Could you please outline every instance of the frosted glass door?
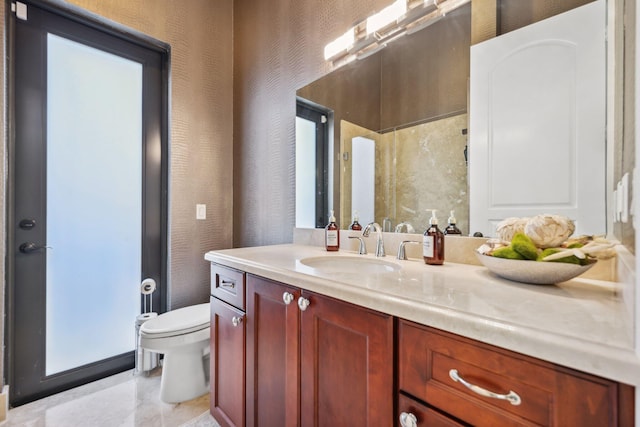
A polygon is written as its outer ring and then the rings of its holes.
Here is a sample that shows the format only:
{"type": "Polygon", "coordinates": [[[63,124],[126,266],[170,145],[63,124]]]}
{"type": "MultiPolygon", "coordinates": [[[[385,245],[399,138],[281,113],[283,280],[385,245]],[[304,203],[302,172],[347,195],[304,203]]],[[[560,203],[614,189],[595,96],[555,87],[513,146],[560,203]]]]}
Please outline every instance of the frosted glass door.
{"type": "Polygon", "coordinates": [[[47,65],[46,243],[46,375],[53,374],[134,350],[134,321],[140,310],[141,247],[142,231],[142,64],[53,35],[48,34],[47,65]]]}

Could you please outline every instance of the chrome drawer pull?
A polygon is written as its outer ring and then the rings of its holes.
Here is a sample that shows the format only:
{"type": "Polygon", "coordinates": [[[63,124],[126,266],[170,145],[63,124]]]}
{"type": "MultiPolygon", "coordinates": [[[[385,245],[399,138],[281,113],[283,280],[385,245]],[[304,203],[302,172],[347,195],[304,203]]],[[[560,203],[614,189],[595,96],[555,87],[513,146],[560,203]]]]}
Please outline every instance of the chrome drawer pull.
{"type": "Polygon", "coordinates": [[[242,321],[243,321],[243,317],[241,316],[233,316],[232,319],[232,323],[234,327],[235,327],[239,326],[242,321]]]}
{"type": "Polygon", "coordinates": [[[223,280],[221,283],[222,287],[224,287],[231,288],[231,289],[235,288],[235,282],[225,281],[223,280]]]}
{"type": "Polygon", "coordinates": [[[470,390],[482,396],[501,400],[505,400],[509,401],[512,405],[516,406],[521,404],[521,399],[519,395],[511,390],[508,394],[498,394],[487,390],[483,388],[468,382],[459,376],[457,369],[452,369],[449,371],[449,375],[454,381],[459,382],[470,390]]]}
{"type": "Polygon", "coordinates": [[[411,413],[402,412],[399,417],[401,426],[404,427],[417,427],[417,419],[415,415],[411,413]]]}
{"type": "Polygon", "coordinates": [[[289,292],[284,292],[283,295],[283,302],[286,304],[284,305],[289,305],[294,299],[294,295],[289,292]]]}

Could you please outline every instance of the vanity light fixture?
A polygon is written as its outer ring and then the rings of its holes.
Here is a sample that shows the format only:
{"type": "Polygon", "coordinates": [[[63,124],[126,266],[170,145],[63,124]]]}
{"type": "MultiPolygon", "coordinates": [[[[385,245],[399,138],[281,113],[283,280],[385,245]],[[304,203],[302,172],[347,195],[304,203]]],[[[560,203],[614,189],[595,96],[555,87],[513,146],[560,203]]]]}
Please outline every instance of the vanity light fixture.
{"type": "Polygon", "coordinates": [[[325,60],[330,59],[337,55],[341,52],[346,51],[353,47],[355,39],[355,28],[350,28],[349,30],[339,37],[333,41],[327,44],[324,49],[324,56],[325,60]]]}
{"type": "Polygon", "coordinates": [[[407,0],[397,0],[396,1],[379,12],[366,19],[366,29],[367,35],[373,34],[377,31],[398,20],[401,17],[407,13],[407,0]]]}
{"type": "Polygon", "coordinates": [[[438,21],[448,13],[470,2],[472,0],[396,0],[390,5],[351,28],[341,36],[326,45],[324,51],[324,58],[331,61],[336,68],[355,59],[363,59],[381,50],[389,43],[401,37],[406,34],[410,34],[420,30],[438,21]]]}

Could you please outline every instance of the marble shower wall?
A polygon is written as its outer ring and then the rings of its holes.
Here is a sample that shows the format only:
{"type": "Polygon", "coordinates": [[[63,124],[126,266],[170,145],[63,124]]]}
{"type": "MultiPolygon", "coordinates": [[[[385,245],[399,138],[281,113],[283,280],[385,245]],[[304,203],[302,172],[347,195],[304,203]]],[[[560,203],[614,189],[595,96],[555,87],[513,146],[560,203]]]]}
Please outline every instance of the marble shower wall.
{"type": "MultiPolygon", "coordinates": [[[[377,147],[379,147],[381,135],[375,132],[345,120],[342,120],[340,124],[340,134],[341,138],[340,145],[341,149],[340,162],[340,220],[339,225],[341,229],[347,229],[351,223],[355,212],[359,207],[352,207],[352,166],[353,162],[352,149],[352,140],[358,136],[372,139],[377,147]],[[343,156],[346,152],[347,157],[343,156]]],[[[379,181],[380,173],[376,173],[376,185],[375,194],[379,195],[379,181]]],[[[382,217],[380,217],[376,203],[375,212],[375,220],[382,224],[382,217]]],[[[378,157],[378,148],[376,151],[376,157],[378,157]]]]}
{"type": "Polygon", "coordinates": [[[464,234],[469,234],[469,209],[467,169],[464,153],[467,139],[462,130],[467,128],[467,113],[380,134],[346,121],[341,121],[341,153],[350,153],[347,157],[341,156],[341,197],[342,215],[340,219],[340,228],[347,228],[353,214],[351,203],[352,164],[351,141],[354,137],[361,136],[374,140],[376,145],[375,206],[375,221],[382,225],[385,217],[392,220],[392,231],[399,222],[409,222],[414,228],[416,233],[423,233],[428,226],[430,214],[426,209],[437,209],[440,228],[445,229],[450,210],[454,210],[458,226],[464,234]]]}
{"type": "Polygon", "coordinates": [[[465,235],[469,233],[469,206],[467,176],[467,167],[464,155],[467,138],[461,131],[467,128],[467,114],[463,114],[406,128],[387,134],[389,138],[395,138],[395,193],[396,215],[393,221],[394,225],[402,221],[410,222],[417,232],[423,233],[428,226],[431,213],[426,209],[436,209],[440,228],[445,229],[450,211],[454,210],[458,226],[465,235]]]}

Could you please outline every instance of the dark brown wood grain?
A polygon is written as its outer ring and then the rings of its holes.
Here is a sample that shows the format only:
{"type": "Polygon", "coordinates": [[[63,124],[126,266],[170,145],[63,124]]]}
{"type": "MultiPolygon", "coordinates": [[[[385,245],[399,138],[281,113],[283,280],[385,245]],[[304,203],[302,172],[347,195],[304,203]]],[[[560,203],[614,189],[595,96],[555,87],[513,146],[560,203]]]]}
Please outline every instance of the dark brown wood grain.
{"type": "Polygon", "coordinates": [[[247,427],[264,426],[294,427],[299,425],[299,320],[300,312],[297,306],[297,299],[300,295],[300,290],[275,282],[250,275],[247,279],[247,401],[247,427]],[[294,300],[288,305],[284,303],[283,295],[286,291],[294,295],[294,300]]]}
{"type": "Polygon", "coordinates": [[[562,367],[523,355],[451,334],[401,320],[398,327],[399,377],[399,389],[463,421],[476,426],[600,426],[628,426],[633,417],[633,409],[628,405],[630,389],[615,382],[562,367]],[[457,369],[460,375],[469,382],[500,394],[505,394],[513,390],[521,396],[522,404],[515,406],[506,401],[480,396],[449,377],[450,369],[457,369]],[[625,404],[618,404],[621,394],[625,404]]]}
{"type": "Polygon", "coordinates": [[[210,412],[222,427],[236,427],[245,426],[245,326],[243,321],[237,326],[233,325],[232,320],[234,316],[244,318],[244,312],[235,308],[216,298],[211,297],[211,332],[210,377],[210,412]]]}
{"type": "Polygon", "coordinates": [[[310,300],[310,306],[301,314],[301,423],[302,427],[341,426],[378,426],[385,427],[393,424],[393,317],[317,294],[303,291],[302,295],[310,300]]]}
{"type": "Polygon", "coordinates": [[[211,295],[226,302],[239,309],[245,311],[245,273],[237,270],[216,264],[212,264],[211,269],[211,295]]]}
{"type": "Polygon", "coordinates": [[[400,420],[400,414],[405,413],[412,414],[416,417],[418,426],[439,427],[463,427],[464,425],[444,415],[413,399],[402,394],[400,394],[398,398],[398,413],[395,425],[401,427],[400,420]]]}

